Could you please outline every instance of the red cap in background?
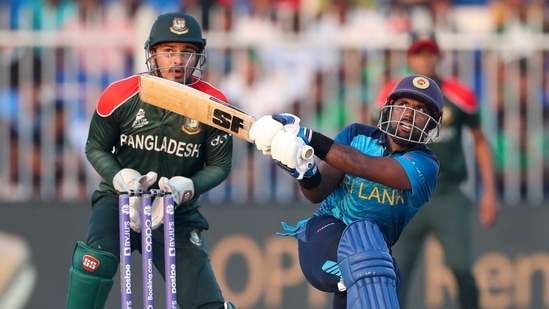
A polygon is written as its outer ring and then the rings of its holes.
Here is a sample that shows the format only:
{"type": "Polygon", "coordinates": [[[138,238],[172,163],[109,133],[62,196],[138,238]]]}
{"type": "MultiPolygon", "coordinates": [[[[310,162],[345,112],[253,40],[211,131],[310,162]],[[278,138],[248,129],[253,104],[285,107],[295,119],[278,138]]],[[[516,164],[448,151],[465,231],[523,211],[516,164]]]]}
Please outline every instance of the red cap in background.
{"type": "Polygon", "coordinates": [[[436,40],[432,34],[412,34],[412,42],[407,51],[408,55],[416,53],[423,49],[428,49],[435,53],[440,54],[440,48],[436,40]]]}

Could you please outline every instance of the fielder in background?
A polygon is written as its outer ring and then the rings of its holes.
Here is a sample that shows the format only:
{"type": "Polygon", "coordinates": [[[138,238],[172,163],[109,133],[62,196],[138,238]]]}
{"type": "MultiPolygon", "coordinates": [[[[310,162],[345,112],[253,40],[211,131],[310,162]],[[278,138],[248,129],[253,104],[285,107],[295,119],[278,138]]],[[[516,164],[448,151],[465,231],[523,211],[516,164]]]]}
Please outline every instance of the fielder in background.
{"type": "Polygon", "coordinates": [[[441,91],[434,81],[422,75],[411,75],[404,78],[394,87],[380,113],[380,120],[377,127],[357,123],[347,126],[332,139],[320,133],[299,126],[299,118],[289,114],[278,114],[261,117],[252,127],[250,134],[257,147],[297,178],[302,191],[312,203],[322,203],[312,217],[299,221],[295,228],[283,223],[287,232],[280,235],[297,237],[300,264],[305,278],[317,289],[334,294],[333,309],[399,308],[397,293],[400,280],[397,266],[391,255],[391,248],[400,236],[401,231],[434,192],[439,172],[439,161],[426,145],[437,136],[442,114],[443,99],[441,91]],[[314,157],[308,160],[302,159],[301,153],[303,145],[311,145],[320,161],[317,167],[314,157]]]}
{"type": "MultiPolygon", "coordinates": [[[[393,253],[398,262],[403,278],[403,288],[400,297],[402,308],[404,308],[406,295],[409,290],[413,267],[423,247],[422,245],[427,235],[432,234],[439,240],[445,253],[445,260],[455,277],[459,293],[458,298],[462,309],[479,309],[479,292],[471,270],[473,261],[471,228],[470,219],[473,202],[461,191],[460,186],[467,178],[467,169],[462,142],[462,128],[469,128],[473,139],[475,159],[480,175],[481,193],[479,203],[479,219],[483,226],[488,227],[493,225],[497,216],[497,200],[492,155],[490,147],[482,132],[478,105],[474,92],[461,83],[453,79],[437,76],[436,70],[442,58],[442,54],[439,46],[432,35],[413,35],[412,42],[407,51],[407,62],[413,73],[429,76],[438,84],[444,94],[444,117],[440,131],[440,136],[434,143],[429,145],[440,161],[441,166],[438,186],[432,198],[404,230],[398,243],[393,249],[393,253]]],[[[397,81],[395,80],[386,85],[380,92],[376,103],[381,107],[385,99],[397,81]]]]}
{"type": "MultiPolygon", "coordinates": [[[[69,309],[103,308],[113,285],[113,280],[119,264],[118,194],[131,189],[137,190],[160,189],[172,192],[175,205],[176,278],[178,306],[182,309],[219,309],[236,308],[231,303],[225,302],[210,263],[201,232],[208,229],[208,222],[198,210],[200,195],[217,186],[228,177],[232,164],[232,137],[228,134],[195,121],[142,102],[138,94],[138,76],[133,76],[110,84],[101,96],[90,124],[86,153],[88,160],[103,179],[92,198],[92,212],[89,222],[86,242],[77,242],[72,259],[67,304],[69,309]]],[[[145,47],[150,74],[188,85],[227,102],[226,95],[200,78],[206,60],[204,50],[206,43],[199,24],[192,16],[177,12],[160,15],[153,25],[145,47]]],[[[163,218],[162,199],[158,197],[152,201],[152,241],[154,265],[164,276],[163,229],[159,227],[163,218]]],[[[132,249],[141,252],[140,211],[135,197],[130,199],[131,241],[132,249]]]]}

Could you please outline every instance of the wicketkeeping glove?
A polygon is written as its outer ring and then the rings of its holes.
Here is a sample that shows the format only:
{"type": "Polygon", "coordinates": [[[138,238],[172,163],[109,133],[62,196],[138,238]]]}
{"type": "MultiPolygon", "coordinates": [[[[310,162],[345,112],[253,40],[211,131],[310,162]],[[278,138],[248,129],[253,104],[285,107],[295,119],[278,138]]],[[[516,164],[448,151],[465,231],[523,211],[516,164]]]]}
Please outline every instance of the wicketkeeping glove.
{"type": "MultiPolygon", "coordinates": [[[[128,168],[124,168],[115,175],[113,179],[113,186],[117,191],[122,192],[131,190],[142,191],[146,190],[157,181],[157,173],[151,171],[145,175],[141,175],[138,171],[128,168]]],[[[130,226],[135,232],[140,232],[140,211],[141,206],[136,196],[131,196],[129,200],[130,212],[130,226]]]]}
{"type": "MultiPolygon", "coordinates": [[[[171,192],[173,199],[174,203],[176,207],[185,202],[191,199],[194,195],[194,185],[192,180],[188,178],[180,176],[175,176],[169,179],[166,177],[161,177],[158,183],[160,189],[167,192],[171,192]]],[[[163,223],[164,211],[164,197],[156,197],[152,204],[152,228],[155,229],[163,223]]]]}

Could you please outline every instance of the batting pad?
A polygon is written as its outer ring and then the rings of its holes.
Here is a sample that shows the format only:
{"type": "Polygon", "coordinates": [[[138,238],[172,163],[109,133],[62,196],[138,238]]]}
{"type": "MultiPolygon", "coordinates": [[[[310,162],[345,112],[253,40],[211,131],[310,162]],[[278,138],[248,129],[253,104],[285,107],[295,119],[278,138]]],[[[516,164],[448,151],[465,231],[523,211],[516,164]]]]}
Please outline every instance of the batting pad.
{"type": "Polygon", "coordinates": [[[338,262],[347,290],[347,309],[392,309],[399,308],[398,299],[396,289],[396,276],[391,256],[385,241],[377,225],[373,222],[368,220],[354,222],[347,226],[342,235],[338,249],[338,262]]]}

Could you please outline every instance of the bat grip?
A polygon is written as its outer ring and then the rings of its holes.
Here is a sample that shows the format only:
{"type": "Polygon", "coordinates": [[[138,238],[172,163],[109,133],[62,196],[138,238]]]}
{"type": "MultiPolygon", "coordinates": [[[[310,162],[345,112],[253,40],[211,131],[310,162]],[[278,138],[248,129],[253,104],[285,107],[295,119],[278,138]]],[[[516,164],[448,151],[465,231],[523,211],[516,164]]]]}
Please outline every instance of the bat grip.
{"type": "Polygon", "coordinates": [[[302,147],[301,155],[302,159],[306,160],[311,159],[314,155],[314,149],[310,146],[307,145],[302,147]]]}

